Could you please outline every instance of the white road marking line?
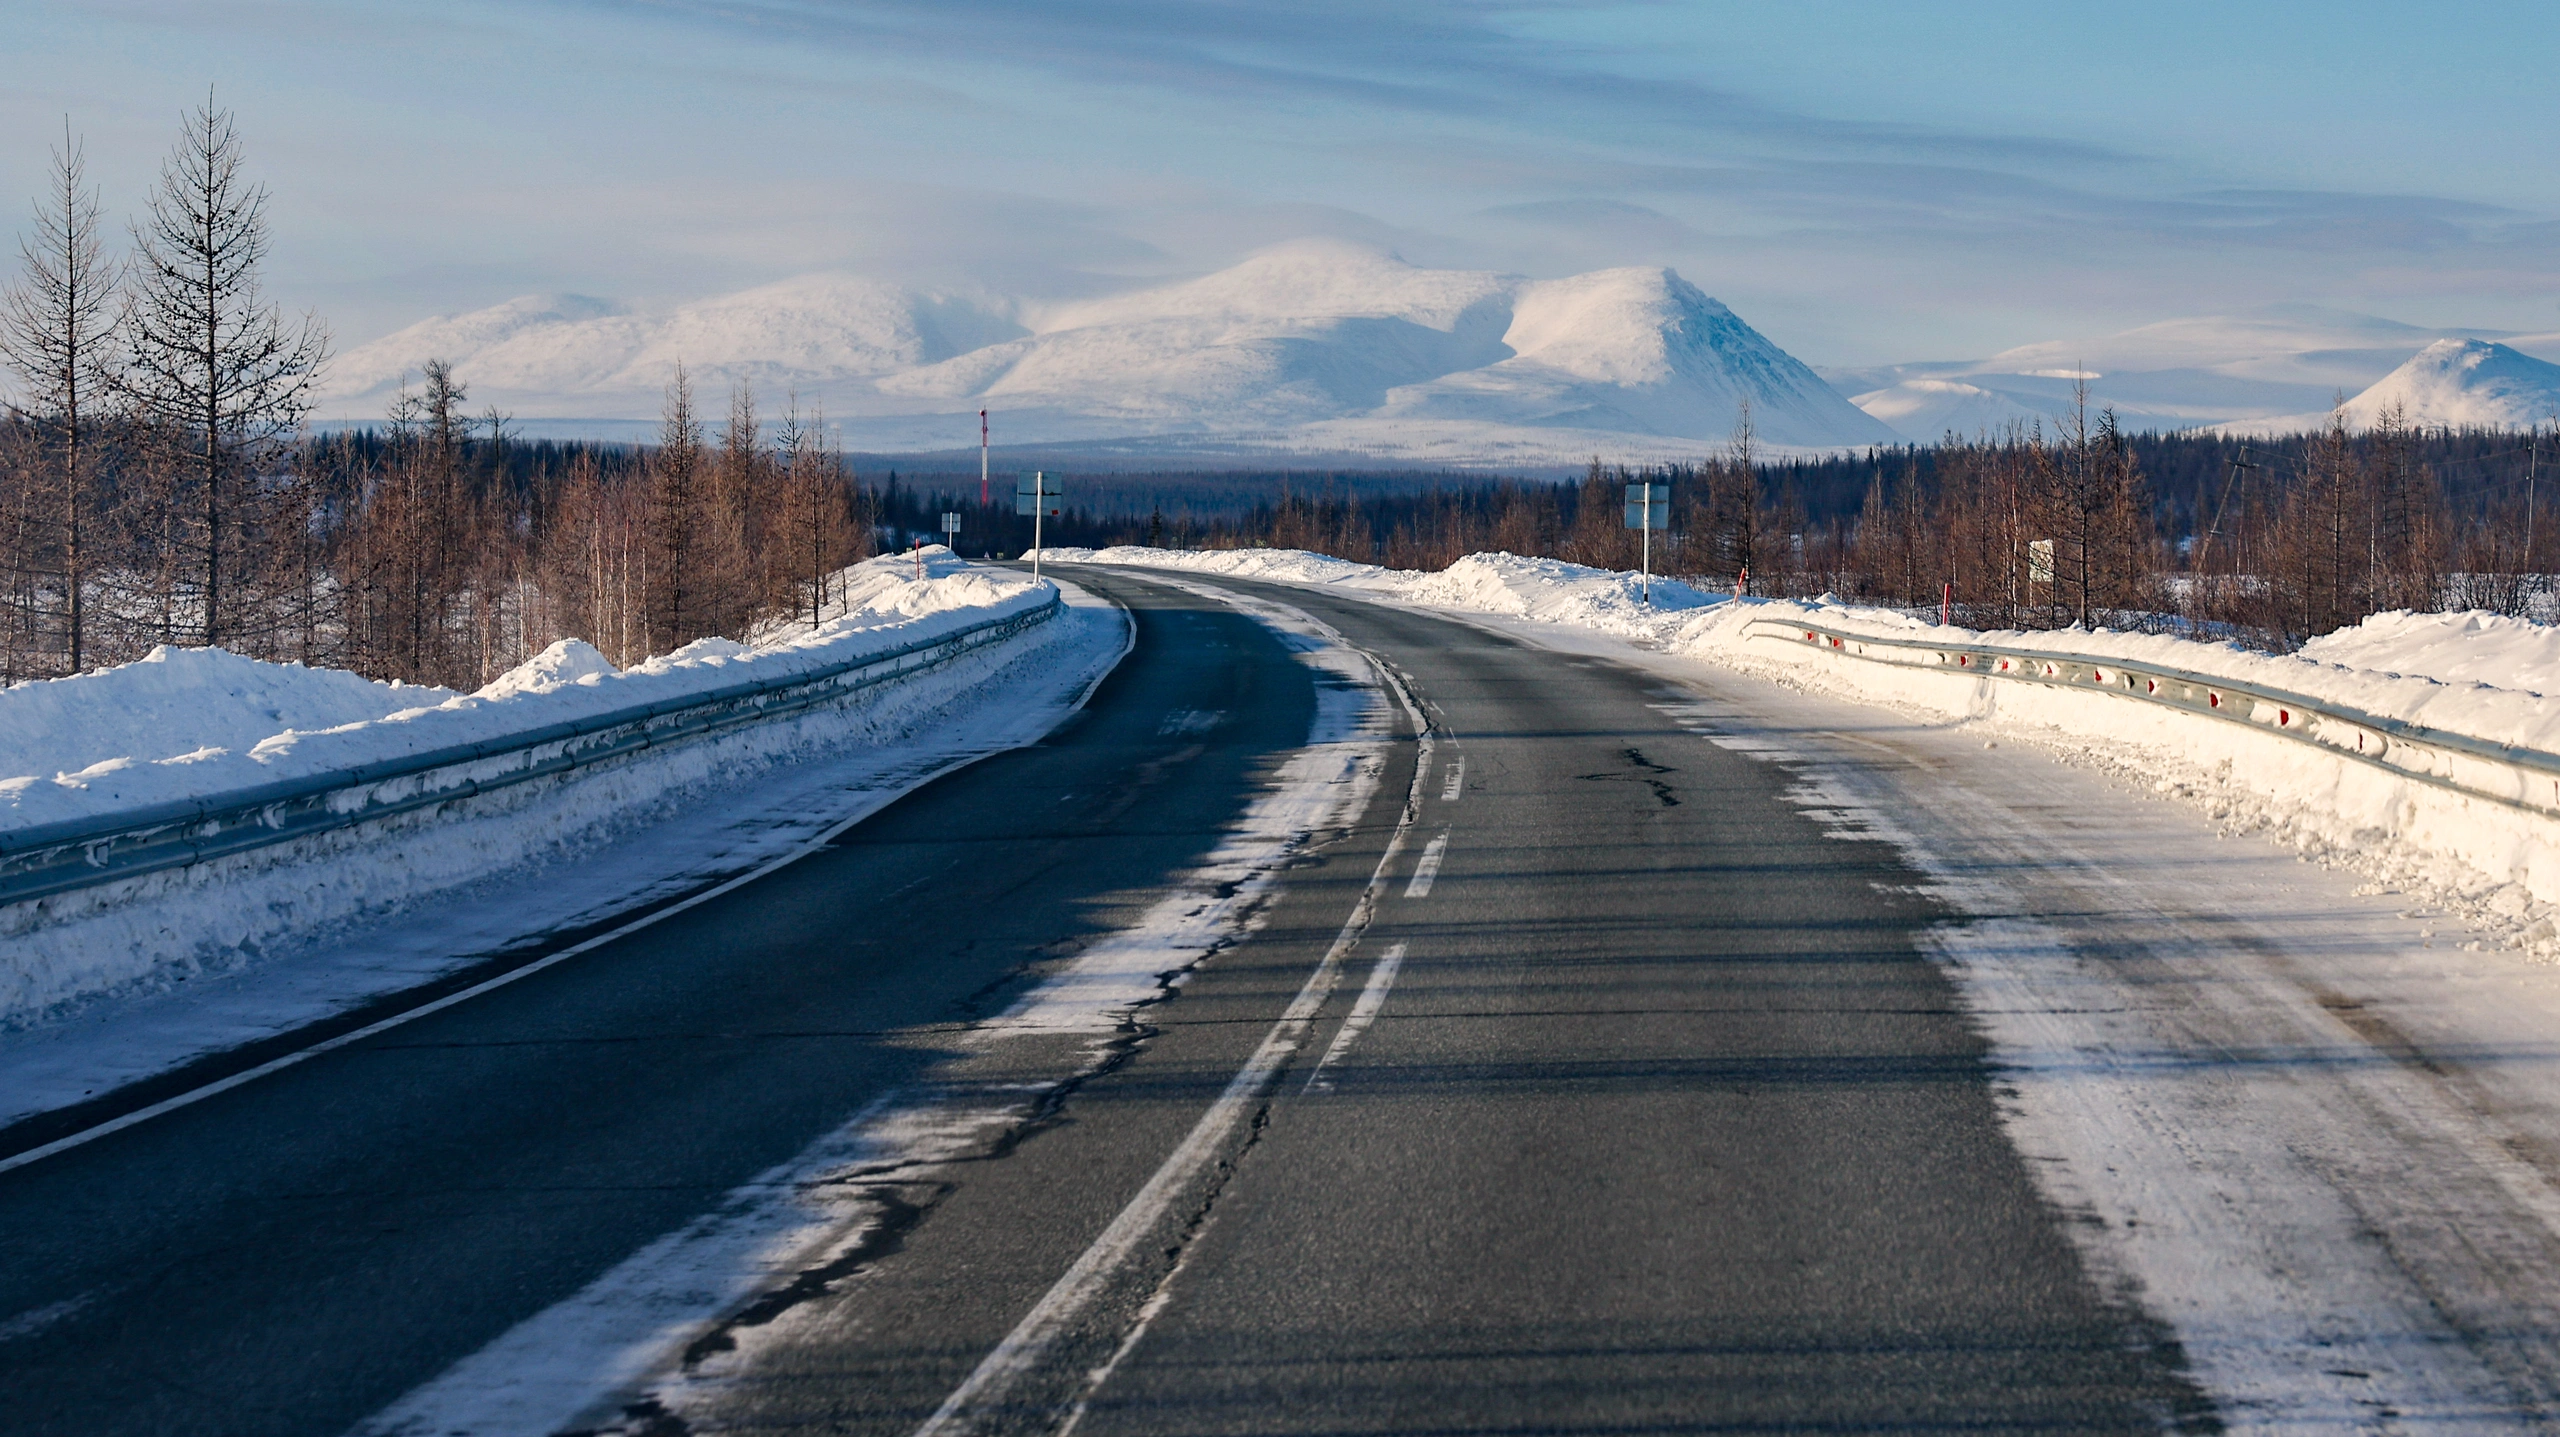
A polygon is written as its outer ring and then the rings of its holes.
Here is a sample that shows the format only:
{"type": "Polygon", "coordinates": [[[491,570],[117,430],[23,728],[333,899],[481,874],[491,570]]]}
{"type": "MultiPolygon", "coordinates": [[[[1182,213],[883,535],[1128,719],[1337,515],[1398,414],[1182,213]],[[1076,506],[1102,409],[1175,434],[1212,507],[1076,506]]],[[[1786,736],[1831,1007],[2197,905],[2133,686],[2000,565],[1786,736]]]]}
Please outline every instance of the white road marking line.
{"type": "MultiPolygon", "coordinates": [[[[560,951],[444,997],[312,1045],[7,1158],[0,1160],[0,1173],[6,1173],[250,1083],[313,1058],[445,1010],[521,980],[727,894],[827,849],[837,837],[880,812],[874,809],[829,828],[759,867],[560,951]]],[[[1002,753],[1037,744],[1038,737],[1016,744],[965,754],[917,776],[904,792],[912,793],[945,776],[1002,753]]],[[[1082,710],[1104,680],[1134,648],[1136,624],[1127,619],[1123,648],[1063,711],[1062,717],[1082,710]]]]}
{"type": "MultiPolygon", "coordinates": [[[[1370,922],[1419,812],[1433,750],[1429,729],[1395,675],[1381,662],[1377,668],[1412,718],[1419,749],[1407,804],[1368,884],[1336,939],[1286,1010],[1224,1090],[1142,1188],[1013,1329],[916,1431],[913,1437],[951,1437],[976,1430],[982,1418],[1003,1418],[1008,1388],[1038,1367],[1052,1345],[1081,1315],[1117,1271],[1144,1245],[1169,1209],[1247,1120],[1303,1041],[1338,982],[1344,960],[1370,922]]],[[[1081,1406],[1111,1369],[1108,1365],[1089,1380],[1076,1405],[1081,1406]]]]}
{"type": "Polygon", "coordinates": [[[1435,881],[1449,842],[1449,831],[1445,829],[1429,842],[1420,858],[1403,896],[1410,898],[1420,898],[1428,895],[1435,881]]]}
{"type": "Polygon", "coordinates": [[[35,1335],[74,1315],[92,1302],[103,1289],[93,1289],[64,1300],[23,1312],[0,1323],[0,1344],[35,1335]]]}
{"type": "Polygon", "coordinates": [[[1394,944],[1380,957],[1353,1008],[1309,1079],[1304,1092],[1331,1091],[1334,1084],[1325,1075],[1327,1069],[1343,1056],[1372,1023],[1383,1006],[1407,950],[1406,943],[1394,944]]]}
{"type": "Polygon", "coordinates": [[[1448,767],[1446,779],[1440,797],[1443,802],[1456,802],[1462,797],[1466,762],[1464,756],[1460,755],[1452,760],[1448,767]]]}

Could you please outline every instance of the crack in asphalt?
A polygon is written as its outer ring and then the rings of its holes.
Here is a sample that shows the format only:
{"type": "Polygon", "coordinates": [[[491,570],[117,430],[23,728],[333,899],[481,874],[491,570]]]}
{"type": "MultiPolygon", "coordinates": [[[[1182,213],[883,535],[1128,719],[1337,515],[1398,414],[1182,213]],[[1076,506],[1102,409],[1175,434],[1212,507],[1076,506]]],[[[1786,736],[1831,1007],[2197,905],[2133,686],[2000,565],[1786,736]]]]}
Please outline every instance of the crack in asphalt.
{"type": "Polygon", "coordinates": [[[1632,782],[1647,785],[1662,807],[1676,807],[1681,802],[1669,784],[1648,774],[1673,774],[1680,770],[1649,761],[1638,748],[1630,747],[1622,751],[1623,758],[1637,773],[1597,773],[1577,775],[1577,780],[1600,782],[1632,782]]]}

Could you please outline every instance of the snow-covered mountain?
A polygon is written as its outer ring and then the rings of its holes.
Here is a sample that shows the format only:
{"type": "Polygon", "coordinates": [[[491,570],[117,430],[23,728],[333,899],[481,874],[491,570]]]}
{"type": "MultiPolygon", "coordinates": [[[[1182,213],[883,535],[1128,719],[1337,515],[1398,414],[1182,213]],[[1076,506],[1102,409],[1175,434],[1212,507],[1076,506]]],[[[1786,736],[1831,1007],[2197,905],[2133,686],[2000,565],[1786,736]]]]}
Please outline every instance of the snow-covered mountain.
{"type": "Polygon", "coordinates": [[[379,415],[406,373],[431,356],[452,361],[475,406],[491,402],[521,417],[643,421],[654,416],[679,359],[714,406],[731,381],[753,382],[771,405],[788,389],[842,423],[848,446],[873,449],[958,447],[974,441],[976,408],[996,409],[1008,444],[1125,443],[1164,452],[1305,451],[1458,463],[1551,463],[1689,454],[1724,443],[1746,398],[1763,442],[1806,449],[1894,441],[1894,432],[1672,270],[1619,268],[1550,282],[1488,272],[1427,269],[1360,246],[1311,240],[1276,248],[1204,278],[1059,306],[934,294],[839,276],[810,277],[644,317],[592,300],[531,298],[415,326],[353,351],[338,363],[327,415],[354,420],[379,415]]]}
{"type": "MultiPolygon", "coordinates": [[[[2394,408],[2410,423],[2425,428],[2525,428],[2560,421],[2560,367],[2503,344],[2476,339],[2442,339],[2429,345],[2338,408],[2350,429],[2365,430],[2394,408]]],[[[2326,408],[2295,415],[2240,421],[2216,427],[2234,434],[2290,433],[2319,429],[2329,422],[2331,411],[2326,408]]]]}
{"type": "Polygon", "coordinates": [[[1002,301],[915,290],[846,275],[812,275],[643,316],[605,301],[576,296],[528,296],[460,316],[427,320],[350,351],[333,362],[324,413],[341,418],[375,418],[426,359],[451,361],[475,404],[490,403],[528,417],[650,418],[656,415],[679,360],[715,409],[732,382],[752,382],[770,401],[795,388],[818,402],[850,381],[899,372],[1021,334],[1002,301]]]}
{"type": "Polygon", "coordinates": [[[2085,340],[2043,342],[2014,348],[1983,360],[1833,371],[1826,375],[1866,410],[1915,440],[1933,439],[1948,430],[1968,434],[2041,419],[2047,426],[2070,406],[2075,384],[2086,383],[2092,407],[2113,407],[2129,428],[2167,430],[2230,424],[2298,428],[2305,414],[2324,414],[2337,397],[2375,385],[2422,347],[2440,340],[2504,339],[2512,345],[2560,353],[2560,336],[2423,328],[2368,315],[2301,305],[2282,305],[2230,315],[2181,318],[2085,340]]]}

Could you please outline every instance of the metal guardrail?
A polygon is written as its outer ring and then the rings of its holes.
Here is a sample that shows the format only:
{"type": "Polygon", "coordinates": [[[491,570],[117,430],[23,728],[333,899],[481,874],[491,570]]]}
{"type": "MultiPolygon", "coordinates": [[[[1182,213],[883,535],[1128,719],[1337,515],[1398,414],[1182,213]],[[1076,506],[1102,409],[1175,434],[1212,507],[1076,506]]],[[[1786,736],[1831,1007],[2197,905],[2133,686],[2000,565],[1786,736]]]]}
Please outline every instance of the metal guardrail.
{"type": "Polygon", "coordinates": [[[2560,816],[2560,755],[2438,730],[2282,690],[2147,663],[2010,646],[1880,637],[1793,620],[1755,619],[1744,624],[1745,635],[1877,662],[1980,678],[2108,694],[2237,724],[2310,745],[2412,780],[2545,816],[2560,816]]]}
{"type": "Polygon", "coordinates": [[[937,666],[972,650],[1003,641],[1058,616],[1064,604],[1054,588],[1044,605],[978,622],[933,639],[796,673],[746,681],[696,695],[635,705],[519,733],[197,799],[169,801],[104,817],[64,820],[0,834],[0,904],[24,902],[346,828],[807,711],[877,684],[937,666]]]}

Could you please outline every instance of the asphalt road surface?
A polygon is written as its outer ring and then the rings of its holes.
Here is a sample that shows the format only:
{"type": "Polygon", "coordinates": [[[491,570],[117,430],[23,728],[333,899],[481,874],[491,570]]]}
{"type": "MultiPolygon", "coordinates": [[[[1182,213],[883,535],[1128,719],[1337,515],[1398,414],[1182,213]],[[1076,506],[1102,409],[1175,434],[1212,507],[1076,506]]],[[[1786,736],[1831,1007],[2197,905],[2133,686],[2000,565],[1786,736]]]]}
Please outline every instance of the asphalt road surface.
{"type": "Polygon", "coordinates": [[[1895,855],[1787,799],[1788,775],[1687,733],[1657,706],[1683,699],[1632,668],[1538,650],[1453,622],[1282,588],[1256,590],[1315,615],[1402,675],[1432,731],[1400,738],[1364,817],[1303,852],[1242,940],[1216,954],[1093,1066],[1090,1044],[1063,1040],[964,1054],[954,1038],[1197,865],[1308,728],[1317,680],[1270,631],[1219,603],[1151,579],[1086,569],[1071,576],[1132,606],[1139,642],[1081,716],[1046,743],[953,774],[870,820],[825,853],[509,987],[0,1177],[0,1431],[73,1434],[341,1434],[486,1347],[889,1094],[934,1088],[959,1064],[987,1091],[1085,1063],[1022,1121],[952,1162],[870,1182],[876,1221],[843,1259],[748,1308],[582,1426],[644,1432],[1585,1432],[1906,1429],[2151,1431],[2212,1423],[2166,1332],[2093,1282],[2000,1126],[1984,1042],[1914,938],[1937,914],[1895,855]],[[1368,894],[1384,894],[1308,1025],[1283,1022],[1368,894]],[[1250,1108],[1193,1166],[1173,1164],[1218,1103],[1250,1108]],[[1236,1076],[1278,1052],[1274,1081],[1240,1090],[1236,1076]]]}

